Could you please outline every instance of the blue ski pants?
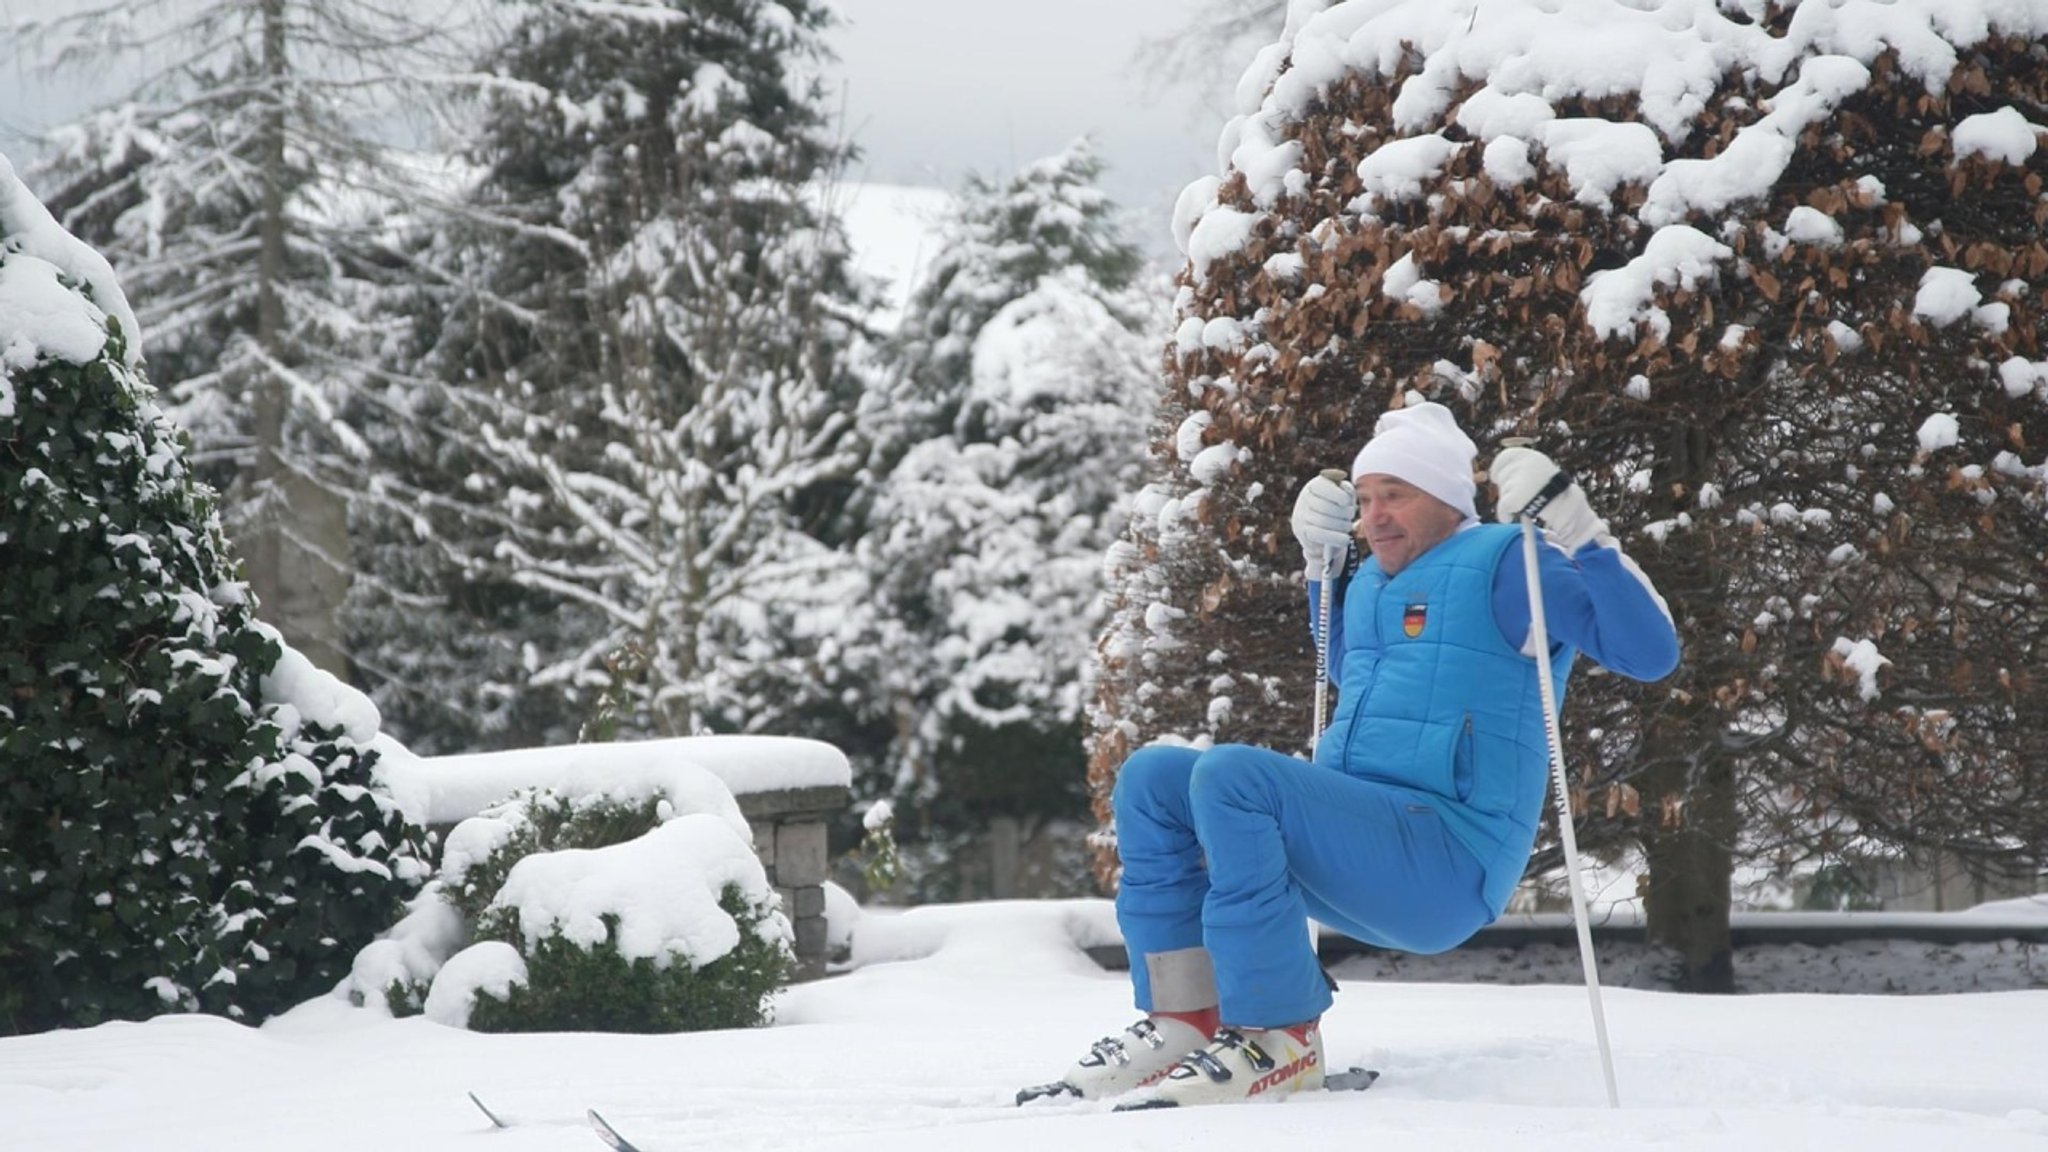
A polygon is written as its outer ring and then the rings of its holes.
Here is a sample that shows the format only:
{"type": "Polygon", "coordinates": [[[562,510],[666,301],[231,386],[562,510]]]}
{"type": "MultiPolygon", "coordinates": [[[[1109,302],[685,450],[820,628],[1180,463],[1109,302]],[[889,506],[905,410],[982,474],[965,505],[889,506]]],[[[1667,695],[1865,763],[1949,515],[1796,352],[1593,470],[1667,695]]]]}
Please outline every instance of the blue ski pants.
{"type": "Polygon", "coordinates": [[[1113,794],[1114,819],[1123,870],[1115,908],[1130,957],[1137,1008],[1150,1012],[1152,1003],[1144,955],[1206,945],[1214,965],[1223,1023],[1241,1027],[1277,1027],[1315,1018],[1328,1008],[1332,996],[1310,941],[1308,917],[1372,945],[1426,954],[1454,947],[1492,919],[1482,898],[1483,868],[1414,793],[1271,751],[1239,744],[1202,750],[1158,745],[1139,750],[1122,765],[1113,794]]]}

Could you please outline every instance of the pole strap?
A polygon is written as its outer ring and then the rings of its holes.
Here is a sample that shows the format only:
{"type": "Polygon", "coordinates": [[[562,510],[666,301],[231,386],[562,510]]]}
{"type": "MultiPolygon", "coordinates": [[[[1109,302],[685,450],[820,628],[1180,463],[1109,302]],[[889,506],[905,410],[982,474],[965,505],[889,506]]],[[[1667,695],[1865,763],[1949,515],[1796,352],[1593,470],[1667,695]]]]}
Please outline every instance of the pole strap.
{"type": "Polygon", "coordinates": [[[1574,482],[1569,473],[1559,470],[1518,514],[1518,518],[1529,519],[1537,519],[1552,501],[1569,489],[1574,482]]]}

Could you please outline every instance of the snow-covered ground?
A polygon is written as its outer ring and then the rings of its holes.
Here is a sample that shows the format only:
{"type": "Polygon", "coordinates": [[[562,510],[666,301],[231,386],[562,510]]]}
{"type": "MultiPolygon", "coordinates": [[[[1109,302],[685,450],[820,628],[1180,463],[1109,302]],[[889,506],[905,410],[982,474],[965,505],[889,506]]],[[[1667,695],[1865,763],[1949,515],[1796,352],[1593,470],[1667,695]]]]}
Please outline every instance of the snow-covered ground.
{"type": "Polygon", "coordinates": [[[1326,1024],[1331,1063],[1379,1067],[1386,1077],[1366,1094],[1317,1094],[1280,1104],[1118,1114],[1099,1103],[1011,1104],[1017,1086],[1055,1077],[1086,1043],[1130,1018],[1125,977],[1098,969],[1080,950],[1111,933],[1104,901],[938,905],[857,919],[853,971],[787,991],[771,1028],[669,1036],[472,1034],[416,1018],[395,1021],[332,999],[308,1004],[256,1031],[215,1018],[179,1017],[0,1041],[0,1148],[152,1152],[361,1152],[364,1148],[496,1152],[600,1148],[582,1114],[595,1106],[644,1149],[958,1150],[1280,1148],[1614,1150],[1856,1149],[1860,1152],[2048,1150],[2048,990],[1914,997],[1781,995],[1706,998],[1611,987],[1604,994],[1623,1108],[1608,1109],[1582,988],[1347,981],[1326,1024]],[[464,1096],[472,1090],[513,1124],[497,1131],[464,1096]]]}

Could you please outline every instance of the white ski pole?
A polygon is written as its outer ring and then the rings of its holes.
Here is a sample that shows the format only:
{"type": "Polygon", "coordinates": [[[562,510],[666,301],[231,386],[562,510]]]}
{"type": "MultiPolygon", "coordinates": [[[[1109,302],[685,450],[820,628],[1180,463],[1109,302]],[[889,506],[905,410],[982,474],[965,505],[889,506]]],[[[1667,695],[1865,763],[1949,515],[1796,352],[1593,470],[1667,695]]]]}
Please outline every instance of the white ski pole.
{"type": "MultiPolygon", "coordinates": [[[[1547,629],[1540,582],[1536,518],[1551,500],[1571,485],[1570,477],[1561,471],[1519,514],[1531,620],[1531,637],[1537,660],[1541,702],[1545,719],[1561,841],[1563,845],[1578,942],[1610,1108],[1620,1107],[1611,1049],[1609,1043],[1586,901],[1581,882],[1568,776],[1562,748],[1547,629]]],[[[1530,443],[1523,438],[1503,439],[1503,445],[1514,446],[1530,443]]]]}
{"type": "MultiPolygon", "coordinates": [[[[1329,633],[1335,578],[1331,573],[1330,554],[1334,550],[1326,547],[1324,553],[1323,575],[1319,588],[1316,641],[1316,660],[1312,731],[1309,749],[1313,757],[1326,721],[1328,679],[1329,633]]],[[[1324,469],[1323,476],[1341,483],[1346,477],[1340,469],[1324,469]]],[[[1342,557],[1340,553],[1337,566],[1341,577],[1342,557]]]]}

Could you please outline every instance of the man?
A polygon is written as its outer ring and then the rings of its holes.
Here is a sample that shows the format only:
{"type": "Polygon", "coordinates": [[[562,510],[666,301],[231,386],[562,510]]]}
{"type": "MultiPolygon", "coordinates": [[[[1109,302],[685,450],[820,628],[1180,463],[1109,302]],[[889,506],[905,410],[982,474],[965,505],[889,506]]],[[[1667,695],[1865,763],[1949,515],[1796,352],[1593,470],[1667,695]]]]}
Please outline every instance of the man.
{"type": "MultiPolygon", "coordinates": [[[[1147,1106],[1243,1100],[1322,1086],[1324,1057],[1318,1019],[1331,1002],[1331,987],[1312,950],[1309,917],[1373,945],[1429,955],[1454,947],[1500,914],[1529,861],[1548,778],[1548,750],[1516,515],[1559,474],[1550,459],[1525,447],[1501,451],[1491,466],[1502,524],[1481,525],[1475,509],[1474,446],[1445,407],[1425,401],[1385,414],[1351,468],[1352,483],[1319,476],[1301,490],[1291,521],[1308,565],[1310,604],[1317,603],[1322,580],[1340,578],[1355,533],[1371,554],[1345,581],[1329,624],[1329,670],[1340,695],[1311,762],[1252,746],[1145,747],[1122,765],[1112,798],[1123,873],[1116,904],[1142,1020],[1097,1044],[1062,1079],[1066,1090],[1094,1099],[1145,1087],[1147,1106]]],[[[1555,679],[1562,687],[1578,650],[1612,670],[1645,682],[1666,676],[1679,660],[1675,627],[1660,596],[1614,540],[1573,482],[1539,513],[1550,547],[1540,550],[1540,577],[1555,679]]]]}

